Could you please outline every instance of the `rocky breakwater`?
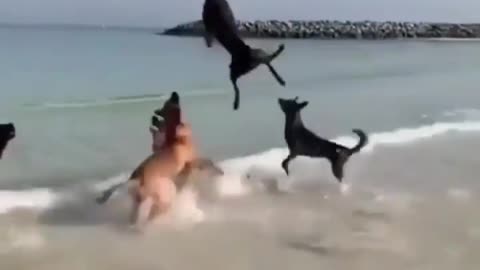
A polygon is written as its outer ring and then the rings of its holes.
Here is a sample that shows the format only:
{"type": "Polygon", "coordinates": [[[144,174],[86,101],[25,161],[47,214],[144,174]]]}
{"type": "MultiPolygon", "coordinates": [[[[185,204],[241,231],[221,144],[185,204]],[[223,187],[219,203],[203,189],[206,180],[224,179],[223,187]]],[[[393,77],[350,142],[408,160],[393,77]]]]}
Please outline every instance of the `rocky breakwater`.
{"type": "MultiPolygon", "coordinates": [[[[326,20],[316,21],[287,21],[269,20],[267,21],[238,21],[237,25],[240,35],[244,37],[269,38],[307,38],[330,39],[391,39],[414,38],[480,38],[480,24],[426,23],[404,22],[383,22],[363,21],[357,22],[343,21],[330,21],[326,20]]],[[[189,23],[183,24],[167,29],[159,34],[163,35],[186,36],[203,36],[204,28],[202,21],[195,21],[189,23]]]]}

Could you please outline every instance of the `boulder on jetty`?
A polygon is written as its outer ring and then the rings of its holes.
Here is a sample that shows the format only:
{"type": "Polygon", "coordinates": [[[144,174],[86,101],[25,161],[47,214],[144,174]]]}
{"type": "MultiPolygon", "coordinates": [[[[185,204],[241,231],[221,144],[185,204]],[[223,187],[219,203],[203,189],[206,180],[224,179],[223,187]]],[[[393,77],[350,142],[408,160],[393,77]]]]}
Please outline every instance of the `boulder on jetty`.
{"type": "MultiPolygon", "coordinates": [[[[385,22],[363,21],[356,22],[344,21],[333,21],[325,20],[311,21],[291,20],[287,21],[271,20],[262,21],[258,20],[253,22],[247,21],[236,21],[239,33],[242,37],[259,38],[293,38],[342,39],[393,39],[416,38],[476,38],[480,37],[480,24],[427,23],[403,22],[393,22],[389,21],[385,22]]],[[[173,27],[157,34],[163,35],[184,36],[202,36],[204,32],[204,27],[202,21],[198,20],[173,27]]]]}

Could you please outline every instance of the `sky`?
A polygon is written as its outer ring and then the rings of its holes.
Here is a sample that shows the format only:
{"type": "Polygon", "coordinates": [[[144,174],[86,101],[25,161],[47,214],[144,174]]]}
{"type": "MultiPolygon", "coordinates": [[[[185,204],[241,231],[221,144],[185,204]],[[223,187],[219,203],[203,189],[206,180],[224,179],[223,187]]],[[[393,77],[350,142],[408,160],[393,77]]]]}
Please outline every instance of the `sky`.
{"type": "MultiPolygon", "coordinates": [[[[231,6],[237,19],[244,20],[267,19],[328,19],[351,20],[391,20],[414,21],[469,22],[480,22],[480,0],[458,0],[454,1],[438,0],[288,0],[229,0],[231,6]]],[[[96,24],[131,26],[166,27],[180,23],[200,19],[203,0],[0,0],[0,22],[21,23],[51,23],[96,24]]]]}

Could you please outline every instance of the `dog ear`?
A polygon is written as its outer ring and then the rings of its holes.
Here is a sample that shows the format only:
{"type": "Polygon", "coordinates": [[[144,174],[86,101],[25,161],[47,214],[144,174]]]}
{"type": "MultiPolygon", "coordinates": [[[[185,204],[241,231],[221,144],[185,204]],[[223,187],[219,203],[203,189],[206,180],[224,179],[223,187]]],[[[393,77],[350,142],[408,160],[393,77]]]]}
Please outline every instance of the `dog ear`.
{"type": "Polygon", "coordinates": [[[300,110],[306,107],[309,103],[308,101],[304,101],[304,102],[299,103],[299,108],[300,110]]]}
{"type": "Polygon", "coordinates": [[[180,98],[177,92],[175,90],[173,93],[172,91],[169,101],[170,102],[174,104],[178,105],[180,101],[180,98]]]}
{"type": "Polygon", "coordinates": [[[178,94],[174,91],[175,92],[172,92],[170,97],[166,100],[161,108],[157,109],[154,111],[154,115],[164,118],[166,117],[166,114],[170,105],[173,104],[178,105],[179,99],[179,98],[178,94]]]}

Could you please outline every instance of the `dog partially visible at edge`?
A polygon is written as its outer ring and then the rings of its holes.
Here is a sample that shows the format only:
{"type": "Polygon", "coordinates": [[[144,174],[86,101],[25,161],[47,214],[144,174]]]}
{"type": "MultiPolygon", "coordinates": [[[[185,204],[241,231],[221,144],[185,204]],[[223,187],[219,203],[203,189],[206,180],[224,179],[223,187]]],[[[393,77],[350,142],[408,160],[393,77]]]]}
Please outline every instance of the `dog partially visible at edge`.
{"type": "Polygon", "coordinates": [[[239,90],[237,80],[242,76],[257,68],[261,64],[265,64],[280,85],[285,86],[286,83],[270,63],[283,52],[285,47],[282,43],[276,51],[270,54],[261,49],[256,48],[252,48],[248,45],[240,38],[233,13],[229,4],[226,0],[205,0],[202,14],[202,18],[205,30],[204,36],[207,47],[212,47],[214,38],[228,51],[231,56],[231,62],[229,67],[230,71],[230,80],[233,85],[235,94],[233,109],[238,110],[240,101],[239,90]]]}
{"type": "Polygon", "coordinates": [[[5,124],[0,124],[0,159],[2,159],[4,150],[5,150],[8,144],[11,140],[15,138],[16,134],[15,124],[11,123],[7,123],[5,124]]]}
{"type": "Polygon", "coordinates": [[[284,136],[290,153],[281,163],[282,167],[288,176],[289,172],[288,165],[291,160],[298,156],[306,156],[314,158],[326,158],[330,162],[332,171],[337,180],[341,183],[344,175],[344,165],[352,155],[360,151],[368,142],[368,137],[365,132],[359,129],[353,129],[353,132],[359,136],[359,142],[353,148],[349,148],[331,141],[321,138],[305,127],[301,117],[301,110],[308,106],[308,101],[298,102],[298,97],[291,99],[285,99],[279,98],[278,102],[285,115],[286,120],[285,125],[284,136]]]}
{"type": "Polygon", "coordinates": [[[181,121],[181,113],[179,97],[177,93],[173,92],[170,97],[165,103],[162,109],[155,111],[155,114],[164,117],[165,141],[161,148],[154,152],[148,157],[133,171],[128,180],[112,187],[104,191],[101,196],[97,199],[97,203],[105,203],[114,192],[118,188],[128,183],[134,183],[129,190],[130,195],[133,197],[134,205],[130,221],[139,227],[154,219],[157,216],[165,212],[170,208],[175,196],[192,177],[195,172],[209,172],[208,176],[217,175],[222,175],[223,171],[219,168],[210,160],[197,157],[196,150],[189,125],[181,121]]]}

